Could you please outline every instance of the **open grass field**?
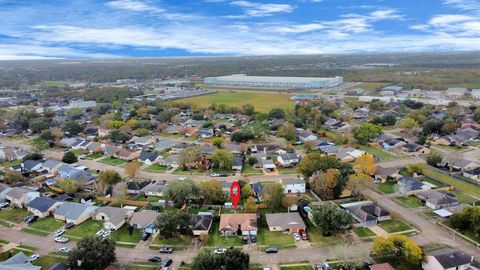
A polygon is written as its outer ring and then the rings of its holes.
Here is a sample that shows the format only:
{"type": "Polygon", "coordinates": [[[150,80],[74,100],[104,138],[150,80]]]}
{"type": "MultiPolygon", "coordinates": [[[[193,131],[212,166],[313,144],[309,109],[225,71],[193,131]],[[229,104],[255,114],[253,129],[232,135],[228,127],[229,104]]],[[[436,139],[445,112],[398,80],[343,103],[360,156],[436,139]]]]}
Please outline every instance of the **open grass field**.
{"type": "Polygon", "coordinates": [[[425,165],[423,165],[423,174],[430,178],[435,179],[454,186],[454,187],[459,189],[464,193],[468,194],[476,198],[480,198],[480,188],[472,184],[459,180],[448,175],[440,172],[425,165]]]}
{"type": "Polygon", "coordinates": [[[357,235],[357,236],[362,238],[365,237],[372,237],[376,235],[375,233],[368,228],[366,227],[356,227],[351,230],[357,235]]]}
{"type": "Polygon", "coordinates": [[[112,158],[103,158],[105,159],[101,159],[99,162],[107,164],[116,166],[120,166],[126,163],[126,161],[120,159],[112,158]]]}
{"type": "Polygon", "coordinates": [[[406,231],[412,229],[407,224],[402,221],[393,219],[389,220],[381,221],[378,225],[387,232],[390,233],[401,232],[406,231]]]}
{"type": "Polygon", "coordinates": [[[144,171],[157,173],[162,173],[167,171],[167,168],[168,167],[157,164],[154,164],[152,165],[151,165],[144,169],[146,170],[144,171]]]}
{"type": "Polygon", "coordinates": [[[22,222],[24,218],[28,215],[28,213],[26,209],[16,208],[5,208],[7,209],[0,210],[0,220],[3,220],[8,221],[14,223],[18,223],[22,222]]]}
{"type": "Polygon", "coordinates": [[[274,93],[241,92],[222,92],[213,94],[184,99],[182,101],[200,106],[209,106],[213,103],[220,104],[224,104],[229,106],[240,107],[246,104],[250,104],[254,106],[256,111],[267,113],[274,108],[278,108],[290,109],[294,107],[294,103],[290,99],[290,95],[274,93]]]}
{"type": "Polygon", "coordinates": [[[158,249],[162,246],[168,246],[173,247],[174,250],[184,250],[188,248],[188,247],[192,242],[192,236],[190,235],[182,235],[176,238],[169,239],[163,238],[163,237],[159,235],[152,242],[150,248],[153,249],[158,249]]]}

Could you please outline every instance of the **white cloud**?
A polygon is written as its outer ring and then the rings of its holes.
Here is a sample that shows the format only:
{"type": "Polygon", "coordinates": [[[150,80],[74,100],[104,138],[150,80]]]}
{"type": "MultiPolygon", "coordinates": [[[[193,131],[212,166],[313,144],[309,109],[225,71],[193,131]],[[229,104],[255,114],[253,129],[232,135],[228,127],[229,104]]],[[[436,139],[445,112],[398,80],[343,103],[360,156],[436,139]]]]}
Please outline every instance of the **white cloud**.
{"type": "Polygon", "coordinates": [[[114,55],[98,53],[74,49],[66,47],[52,46],[45,45],[39,44],[36,45],[32,44],[25,44],[12,43],[8,44],[0,44],[0,60],[23,60],[48,59],[71,58],[106,58],[119,57],[114,55]]]}
{"type": "Polygon", "coordinates": [[[245,15],[253,17],[257,17],[270,16],[277,13],[290,13],[295,9],[293,5],[287,4],[263,4],[247,1],[233,1],[229,4],[243,8],[245,11],[245,15]]]}
{"type": "Polygon", "coordinates": [[[116,1],[111,1],[106,3],[106,5],[112,8],[125,10],[139,12],[165,12],[165,10],[161,8],[157,7],[146,2],[139,1],[135,0],[114,0],[116,1]]]}

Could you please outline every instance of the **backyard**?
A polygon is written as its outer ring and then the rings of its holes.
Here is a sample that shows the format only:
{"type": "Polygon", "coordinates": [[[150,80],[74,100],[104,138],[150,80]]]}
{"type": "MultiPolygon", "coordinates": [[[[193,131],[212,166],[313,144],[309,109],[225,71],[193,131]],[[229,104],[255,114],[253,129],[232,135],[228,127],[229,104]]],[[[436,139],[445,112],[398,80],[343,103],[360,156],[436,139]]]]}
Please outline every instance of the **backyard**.
{"type": "Polygon", "coordinates": [[[66,231],[65,236],[66,237],[72,238],[74,240],[79,240],[84,237],[90,236],[94,236],[99,230],[103,229],[103,225],[101,222],[90,219],[85,221],[78,225],[76,225],[72,228],[66,231]]]}
{"type": "Polygon", "coordinates": [[[402,221],[394,219],[390,219],[390,220],[381,221],[378,225],[387,232],[389,233],[393,233],[406,231],[411,230],[411,229],[412,228],[402,221]]]}
{"type": "Polygon", "coordinates": [[[99,162],[115,166],[120,166],[126,163],[126,161],[120,159],[112,158],[106,157],[108,158],[101,159],[99,162]]]}
{"type": "Polygon", "coordinates": [[[394,200],[405,207],[410,208],[417,208],[423,206],[423,205],[422,201],[414,196],[400,196],[402,197],[398,197],[394,198],[394,200]]]}

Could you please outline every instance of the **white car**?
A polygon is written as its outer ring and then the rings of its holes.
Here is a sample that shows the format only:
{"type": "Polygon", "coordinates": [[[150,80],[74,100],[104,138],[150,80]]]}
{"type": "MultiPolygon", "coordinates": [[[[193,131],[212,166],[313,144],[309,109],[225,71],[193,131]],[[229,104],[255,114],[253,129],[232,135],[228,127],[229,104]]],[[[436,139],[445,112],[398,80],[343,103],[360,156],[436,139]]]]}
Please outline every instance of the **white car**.
{"type": "Polygon", "coordinates": [[[35,254],[31,255],[30,258],[29,256],[27,260],[29,261],[27,262],[31,262],[36,260],[41,256],[38,254],[35,254]]]}
{"type": "Polygon", "coordinates": [[[214,250],[214,254],[222,254],[226,252],[226,248],[218,248],[214,250]]]}
{"type": "Polygon", "coordinates": [[[105,230],[102,229],[95,234],[97,235],[95,236],[100,237],[104,234],[105,230]]]}
{"type": "Polygon", "coordinates": [[[299,233],[294,233],[293,236],[296,241],[300,241],[301,239],[301,237],[299,233]]]}
{"type": "Polygon", "coordinates": [[[55,240],[55,242],[61,243],[65,243],[69,241],[69,239],[65,237],[57,237],[53,240],[55,240]]]}
{"type": "Polygon", "coordinates": [[[108,237],[111,233],[111,230],[105,230],[103,234],[102,235],[103,239],[104,238],[108,237]]]}
{"type": "Polygon", "coordinates": [[[182,176],[178,178],[178,180],[183,181],[187,179],[187,177],[183,176],[182,176]]]}
{"type": "Polygon", "coordinates": [[[213,177],[218,177],[221,176],[217,173],[211,173],[210,176],[213,177]]]}
{"type": "Polygon", "coordinates": [[[0,203],[0,208],[4,208],[8,206],[10,204],[7,202],[2,202],[4,203],[0,203]]]}
{"type": "Polygon", "coordinates": [[[54,236],[57,237],[58,237],[64,233],[66,231],[63,229],[58,229],[54,232],[54,236]]]}
{"type": "Polygon", "coordinates": [[[72,250],[70,248],[66,247],[62,247],[58,249],[59,252],[64,253],[68,253],[72,250]]]}

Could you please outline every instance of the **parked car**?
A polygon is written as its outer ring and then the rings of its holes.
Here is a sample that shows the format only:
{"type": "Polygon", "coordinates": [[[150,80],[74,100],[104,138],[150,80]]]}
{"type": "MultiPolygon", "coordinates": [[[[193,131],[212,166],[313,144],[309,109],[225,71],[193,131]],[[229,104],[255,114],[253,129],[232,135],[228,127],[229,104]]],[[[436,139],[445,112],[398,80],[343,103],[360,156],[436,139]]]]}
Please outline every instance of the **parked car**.
{"type": "Polygon", "coordinates": [[[95,234],[97,237],[101,237],[104,233],[105,232],[104,229],[102,229],[95,234]]]}
{"type": "Polygon", "coordinates": [[[5,208],[9,206],[9,203],[7,202],[4,202],[0,203],[0,209],[1,209],[5,208]]]}
{"type": "Polygon", "coordinates": [[[217,173],[211,173],[210,176],[213,177],[218,177],[221,175],[217,173]]]}
{"type": "Polygon", "coordinates": [[[150,238],[150,233],[143,232],[145,233],[142,234],[142,238],[140,238],[144,241],[148,240],[149,236],[150,238]]]}
{"type": "Polygon", "coordinates": [[[60,247],[58,250],[59,252],[64,253],[68,253],[72,250],[70,248],[66,247],[60,247]]]}
{"type": "Polygon", "coordinates": [[[274,246],[270,246],[266,248],[265,252],[268,253],[277,253],[278,251],[278,249],[274,246]]]}
{"type": "Polygon", "coordinates": [[[302,239],[299,233],[293,233],[293,236],[294,240],[299,241],[302,239]]]}
{"type": "Polygon", "coordinates": [[[66,231],[63,229],[57,229],[54,233],[53,235],[56,237],[58,237],[64,233],[66,231]]]}
{"type": "Polygon", "coordinates": [[[64,227],[65,229],[69,229],[73,227],[75,224],[72,222],[67,223],[64,227]]]}
{"type": "Polygon", "coordinates": [[[331,269],[328,263],[323,263],[325,264],[318,264],[315,266],[315,270],[329,270],[331,269]]]}
{"type": "Polygon", "coordinates": [[[242,238],[243,244],[248,244],[249,240],[249,237],[247,236],[243,236],[242,238]]]}
{"type": "Polygon", "coordinates": [[[221,173],[223,174],[219,174],[218,177],[228,177],[229,175],[225,173],[221,173]]]}
{"type": "Polygon", "coordinates": [[[165,258],[162,262],[161,267],[162,269],[166,269],[164,268],[168,269],[168,268],[173,262],[173,260],[169,258],[165,258]]]}
{"type": "Polygon", "coordinates": [[[308,236],[305,230],[304,230],[302,231],[301,232],[301,236],[302,240],[308,240],[308,236]]]}
{"type": "Polygon", "coordinates": [[[251,235],[250,238],[251,243],[256,243],[256,235],[251,235]]]}
{"type": "Polygon", "coordinates": [[[24,222],[27,224],[31,224],[39,219],[39,217],[34,215],[30,216],[25,217],[24,222]]]}
{"type": "Polygon", "coordinates": [[[174,248],[170,247],[164,246],[166,247],[161,247],[159,250],[160,253],[164,253],[169,254],[173,253],[173,249],[174,248]]]}
{"type": "Polygon", "coordinates": [[[187,177],[183,176],[182,176],[178,178],[178,180],[183,181],[187,179],[187,177]]]}
{"type": "Polygon", "coordinates": [[[34,261],[38,259],[39,259],[40,255],[38,254],[34,254],[32,255],[29,257],[28,257],[27,261],[30,262],[34,261]]]}
{"type": "Polygon", "coordinates": [[[218,248],[214,250],[214,254],[222,254],[226,252],[226,248],[218,248]]]}
{"type": "Polygon", "coordinates": [[[57,237],[53,240],[55,240],[55,242],[61,243],[65,243],[69,241],[69,239],[65,237],[57,237]]]}
{"type": "Polygon", "coordinates": [[[160,257],[158,256],[155,256],[151,257],[147,260],[150,262],[160,262],[162,261],[160,257]]]}
{"type": "Polygon", "coordinates": [[[108,237],[111,233],[113,231],[106,229],[108,230],[104,230],[104,234],[103,232],[102,236],[104,238],[108,237]]]}

